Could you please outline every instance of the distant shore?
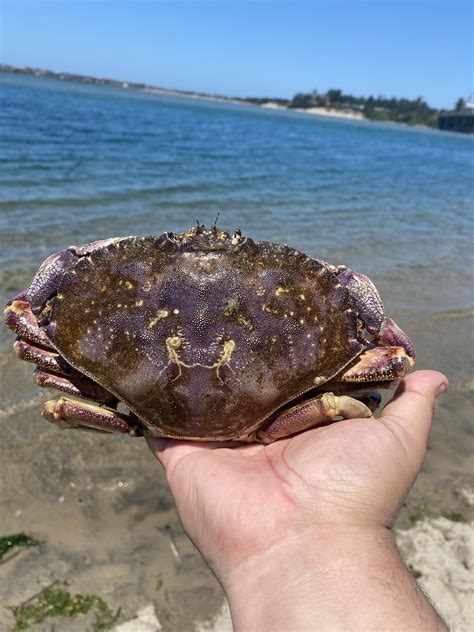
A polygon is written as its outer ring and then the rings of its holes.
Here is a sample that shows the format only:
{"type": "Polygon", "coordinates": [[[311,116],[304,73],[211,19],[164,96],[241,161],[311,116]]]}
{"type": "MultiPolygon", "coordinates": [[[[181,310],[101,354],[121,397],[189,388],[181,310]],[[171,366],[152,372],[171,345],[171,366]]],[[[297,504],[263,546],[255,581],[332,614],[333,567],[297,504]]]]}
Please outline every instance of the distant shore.
{"type": "Polygon", "coordinates": [[[4,72],[69,81],[74,81],[87,84],[124,89],[140,90],[148,93],[162,95],[205,100],[242,105],[250,105],[273,109],[302,112],[307,114],[311,114],[356,120],[369,120],[361,113],[344,111],[331,108],[291,108],[276,101],[266,101],[262,103],[257,103],[250,99],[230,97],[214,94],[186,91],[153,86],[145,84],[94,77],[27,67],[18,67],[0,64],[0,72],[4,72]]]}
{"type": "Polygon", "coordinates": [[[58,71],[28,67],[18,67],[5,64],[0,64],[0,72],[32,76],[36,77],[81,83],[89,85],[94,85],[104,87],[109,87],[127,90],[137,90],[161,95],[185,97],[190,98],[211,100],[215,101],[251,104],[250,100],[209,93],[182,90],[150,85],[143,83],[118,80],[58,71]]]}
{"type": "Polygon", "coordinates": [[[68,81],[74,81],[87,84],[124,89],[140,90],[148,93],[166,96],[176,96],[184,98],[199,99],[218,102],[262,107],[268,109],[274,109],[297,112],[308,114],[353,120],[370,120],[361,113],[352,111],[339,110],[332,108],[315,107],[309,108],[291,108],[281,103],[271,100],[258,103],[253,100],[199,92],[194,92],[160,87],[139,83],[130,82],[86,76],[70,73],[53,71],[28,67],[17,67],[0,64],[0,72],[5,72],[68,81]]]}
{"type": "Polygon", "coordinates": [[[356,97],[342,94],[341,90],[329,90],[326,94],[310,93],[298,93],[292,99],[259,97],[230,97],[224,95],[166,88],[140,83],[28,67],[18,67],[0,63],[0,72],[26,75],[114,88],[137,90],[167,96],[173,96],[242,105],[252,105],[272,109],[301,112],[307,114],[351,120],[361,120],[391,123],[469,133],[474,132],[474,110],[464,109],[465,103],[459,110],[443,111],[431,108],[421,98],[416,100],[379,97],[356,97]]]}

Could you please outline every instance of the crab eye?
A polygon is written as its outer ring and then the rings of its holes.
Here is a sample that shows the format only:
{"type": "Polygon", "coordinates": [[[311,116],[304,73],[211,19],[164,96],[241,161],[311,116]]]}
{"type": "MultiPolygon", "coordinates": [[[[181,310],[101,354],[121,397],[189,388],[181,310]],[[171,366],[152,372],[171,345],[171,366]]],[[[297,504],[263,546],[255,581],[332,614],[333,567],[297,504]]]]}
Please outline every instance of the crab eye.
{"type": "Polygon", "coordinates": [[[171,232],[166,232],[166,237],[172,242],[176,244],[180,244],[183,240],[183,236],[180,234],[175,233],[171,232]]]}
{"type": "Polygon", "coordinates": [[[231,244],[235,246],[242,242],[242,234],[240,230],[238,229],[236,229],[232,235],[231,240],[231,244]]]}
{"type": "Polygon", "coordinates": [[[231,238],[231,245],[235,246],[241,243],[242,239],[240,231],[236,230],[233,234],[231,238]]]}

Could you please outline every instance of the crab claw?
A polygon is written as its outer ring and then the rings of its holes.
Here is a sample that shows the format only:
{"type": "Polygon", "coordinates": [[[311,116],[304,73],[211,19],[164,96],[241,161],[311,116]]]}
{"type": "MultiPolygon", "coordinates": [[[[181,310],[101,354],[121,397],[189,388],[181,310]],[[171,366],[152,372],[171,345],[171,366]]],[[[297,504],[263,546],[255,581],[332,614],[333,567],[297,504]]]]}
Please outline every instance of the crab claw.
{"type": "Polygon", "coordinates": [[[410,339],[393,320],[389,318],[385,318],[384,323],[376,339],[382,344],[388,347],[396,346],[401,347],[406,351],[410,365],[410,369],[413,368],[415,359],[415,351],[413,343],[410,339]]]}
{"type": "Polygon", "coordinates": [[[414,366],[415,352],[413,344],[410,339],[393,320],[385,316],[383,304],[377,289],[371,280],[362,274],[341,266],[337,276],[340,283],[346,287],[350,294],[361,322],[366,331],[374,336],[376,343],[388,347],[403,347],[409,359],[410,365],[409,370],[414,366]]]}

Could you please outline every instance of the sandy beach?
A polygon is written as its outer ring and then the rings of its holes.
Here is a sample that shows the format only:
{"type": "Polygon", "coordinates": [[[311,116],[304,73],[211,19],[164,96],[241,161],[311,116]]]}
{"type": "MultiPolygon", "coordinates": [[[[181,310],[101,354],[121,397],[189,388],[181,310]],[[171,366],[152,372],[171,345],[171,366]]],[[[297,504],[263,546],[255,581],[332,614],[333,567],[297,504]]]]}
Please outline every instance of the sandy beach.
{"type": "MultiPolygon", "coordinates": [[[[345,111],[333,108],[314,107],[310,108],[290,108],[273,101],[269,101],[258,106],[266,109],[293,112],[299,112],[307,114],[351,120],[369,120],[361,113],[353,111],[345,111]]],[[[193,93],[185,93],[177,91],[154,88],[145,88],[144,92],[152,94],[175,96],[198,100],[202,100],[219,103],[228,103],[243,106],[251,106],[256,104],[249,102],[216,96],[193,93]]]]}
{"type": "Polygon", "coordinates": [[[333,117],[350,120],[366,120],[362,113],[353,112],[339,110],[332,108],[324,108],[316,107],[303,109],[301,108],[289,108],[274,102],[268,102],[260,106],[265,108],[299,112],[321,116],[333,117]]]}

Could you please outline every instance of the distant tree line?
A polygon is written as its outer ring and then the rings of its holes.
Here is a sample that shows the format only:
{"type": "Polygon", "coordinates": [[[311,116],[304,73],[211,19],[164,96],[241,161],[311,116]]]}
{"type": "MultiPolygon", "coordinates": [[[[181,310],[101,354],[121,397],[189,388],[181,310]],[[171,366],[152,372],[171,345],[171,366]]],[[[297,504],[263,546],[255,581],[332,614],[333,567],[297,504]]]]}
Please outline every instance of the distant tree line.
{"type": "Polygon", "coordinates": [[[238,97],[234,97],[235,100],[239,100],[243,101],[257,105],[264,105],[268,103],[275,103],[282,106],[288,107],[291,101],[287,99],[274,97],[275,98],[261,97],[248,97],[244,98],[238,97]]]}
{"type": "Polygon", "coordinates": [[[378,96],[361,97],[343,93],[340,89],[332,89],[323,94],[314,91],[309,94],[299,93],[295,95],[289,104],[290,108],[299,108],[320,107],[350,111],[356,111],[362,113],[367,119],[386,121],[393,121],[410,124],[420,124],[437,127],[439,111],[430,107],[422,97],[412,99],[378,96]]]}
{"type": "MultiPolygon", "coordinates": [[[[341,89],[331,89],[322,94],[316,90],[309,93],[298,92],[291,100],[263,98],[249,98],[244,100],[249,102],[262,105],[271,101],[290,108],[306,109],[313,108],[322,108],[361,113],[367,119],[383,121],[391,121],[409,124],[425,125],[432,127],[438,127],[438,118],[441,112],[440,110],[430,107],[426,101],[421,97],[413,99],[378,96],[361,97],[343,93],[341,89]]],[[[455,104],[454,111],[462,111],[465,106],[465,102],[461,97],[455,104]]]]}

